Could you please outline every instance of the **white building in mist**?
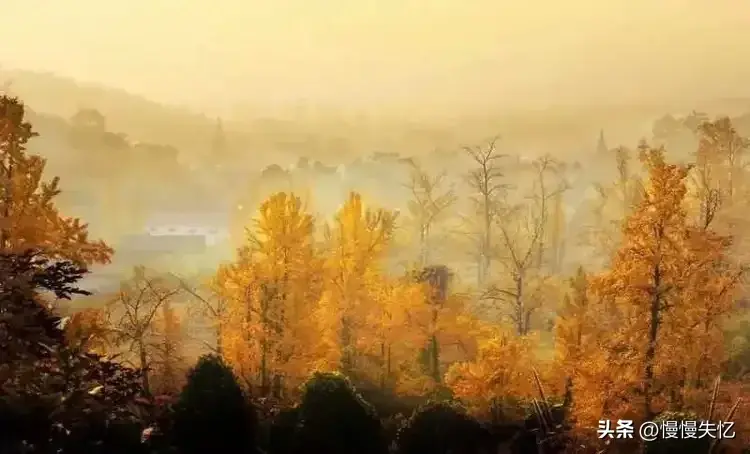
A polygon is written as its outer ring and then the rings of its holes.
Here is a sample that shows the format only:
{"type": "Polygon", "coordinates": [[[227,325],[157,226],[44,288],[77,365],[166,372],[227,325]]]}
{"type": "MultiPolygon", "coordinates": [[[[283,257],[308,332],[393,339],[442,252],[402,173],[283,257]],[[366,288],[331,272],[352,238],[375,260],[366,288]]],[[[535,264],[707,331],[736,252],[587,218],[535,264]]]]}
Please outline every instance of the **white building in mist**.
{"type": "Polygon", "coordinates": [[[206,246],[212,246],[220,244],[229,238],[229,222],[228,213],[192,212],[161,212],[153,214],[146,222],[143,233],[152,237],[203,237],[206,246]]]}

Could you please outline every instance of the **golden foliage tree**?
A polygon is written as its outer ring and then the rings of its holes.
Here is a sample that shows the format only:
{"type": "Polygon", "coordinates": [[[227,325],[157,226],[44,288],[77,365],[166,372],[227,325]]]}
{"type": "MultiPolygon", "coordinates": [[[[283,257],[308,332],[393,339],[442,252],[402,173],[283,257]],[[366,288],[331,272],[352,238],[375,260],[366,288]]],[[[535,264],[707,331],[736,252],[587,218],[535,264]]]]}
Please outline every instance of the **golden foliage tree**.
{"type": "Polygon", "coordinates": [[[49,183],[42,180],[46,161],[39,156],[26,154],[27,142],[37,135],[25,118],[25,106],[15,98],[0,95],[0,250],[13,253],[31,249],[41,250],[50,257],[68,259],[82,265],[108,262],[113,252],[103,241],[91,241],[88,237],[87,225],[77,218],[63,217],[54,205],[54,198],[60,193],[59,178],[55,177],[49,183]]]}
{"type": "Polygon", "coordinates": [[[418,321],[426,318],[427,306],[425,302],[426,295],[422,286],[407,279],[397,280],[382,276],[374,279],[369,289],[369,301],[364,314],[365,318],[356,348],[363,356],[363,360],[358,369],[370,381],[378,383],[381,389],[394,390],[403,394],[422,395],[429,387],[425,375],[418,366],[415,353],[427,343],[427,331],[415,329],[418,321]]]}
{"type": "Polygon", "coordinates": [[[262,393],[281,392],[284,378],[299,380],[312,369],[311,346],[315,344],[315,324],[312,315],[319,297],[320,267],[314,251],[313,217],[305,212],[300,199],[292,194],[282,193],[273,195],[263,203],[253,226],[247,230],[247,244],[238,251],[238,257],[235,262],[220,269],[216,277],[216,286],[227,305],[225,319],[222,323],[221,334],[222,353],[238,374],[249,383],[258,383],[262,393]]]}
{"type": "Polygon", "coordinates": [[[421,333],[425,340],[419,359],[422,369],[429,380],[424,386],[426,390],[433,389],[438,385],[442,384],[446,363],[451,363],[450,358],[463,360],[475,353],[470,331],[473,321],[467,312],[467,295],[453,292],[451,288],[454,275],[450,269],[443,265],[435,265],[424,268],[413,276],[423,286],[424,298],[424,307],[420,312],[420,316],[413,319],[411,329],[421,333]]]}
{"type": "Polygon", "coordinates": [[[327,247],[324,268],[324,287],[317,314],[317,319],[320,326],[322,350],[319,357],[318,367],[330,370],[340,369],[350,373],[356,366],[358,333],[367,317],[366,312],[372,298],[372,285],[380,275],[380,260],[385,252],[393,235],[396,217],[395,213],[380,209],[371,209],[365,207],[359,194],[351,193],[347,201],[339,211],[332,226],[327,228],[326,235],[327,247]]]}
{"type": "Polygon", "coordinates": [[[109,330],[106,311],[101,308],[85,308],[70,315],[64,327],[66,339],[70,345],[81,350],[99,354],[106,354],[112,345],[111,334],[109,330]]]}
{"type": "Polygon", "coordinates": [[[471,333],[475,336],[477,344],[477,355],[472,361],[456,363],[450,367],[445,376],[446,383],[452,390],[455,396],[477,411],[481,411],[494,407],[499,408],[512,406],[517,401],[534,397],[534,391],[535,341],[533,336],[519,336],[510,329],[497,325],[477,323],[471,333]]]}
{"type": "Polygon", "coordinates": [[[596,320],[592,310],[588,293],[588,277],[583,268],[579,267],[574,277],[569,280],[570,292],[564,296],[563,304],[559,309],[555,325],[555,357],[558,369],[565,378],[566,402],[571,400],[573,387],[579,367],[587,358],[587,349],[590,345],[590,331],[596,328],[596,320]]]}
{"type": "Polygon", "coordinates": [[[623,230],[623,242],[613,260],[611,269],[590,279],[590,289],[598,307],[598,334],[591,337],[588,342],[595,347],[583,363],[573,385],[576,415],[583,426],[603,417],[650,419],[661,410],[680,405],[679,396],[692,380],[702,374],[707,364],[721,359],[714,358],[701,364],[686,362],[696,351],[718,346],[719,338],[712,337],[730,306],[728,302],[738,275],[728,265],[722,256],[729,241],[708,231],[689,225],[683,204],[685,200],[687,168],[666,163],[663,149],[654,149],[641,144],[640,155],[648,170],[649,180],[640,203],[626,221],[623,230]],[[711,334],[696,338],[696,329],[707,325],[711,334]]]}

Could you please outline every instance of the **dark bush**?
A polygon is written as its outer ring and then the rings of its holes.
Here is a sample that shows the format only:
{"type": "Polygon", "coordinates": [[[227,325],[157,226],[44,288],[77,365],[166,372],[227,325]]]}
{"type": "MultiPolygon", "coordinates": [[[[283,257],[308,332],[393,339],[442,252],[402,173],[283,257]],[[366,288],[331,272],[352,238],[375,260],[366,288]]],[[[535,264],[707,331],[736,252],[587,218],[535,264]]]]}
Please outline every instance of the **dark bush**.
{"type": "Polygon", "coordinates": [[[85,271],[68,261],[53,261],[36,251],[29,250],[21,254],[0,253],[0,343],[0,364],[12,365],[18,361],[33,361],[48,357],[57,348],[63,347],[65,343],[64,331],[59,327],[60,317],[53,313],[49,304],[40,297],[41,292],[46,292],[60,299],[69,299],[75,295],[88,295],[86,291],[76,288],[74,284],[83,277],[85,271]]]}
{"type": "Polygon", "coordinates": [[[269,453],[274,454],[291,454],[294,449],[294,441],[295,433],[297,429],[299,421],[299,408],[288,408],[280,411],[274,418],[270,427],[266,447],[269,453]]]}
{"type": "Polygon", "coordinates": [[[149,427],[142,433],[142,441],[149,451],[150,454],[171,454],[177,452],[177,448],[172,444],[171,435],[173,432],[174,408],[176,397],[163,395],[155,397],[151,411],[149,423],[149,427]]]}
{"type": "Polygon", "coordinates": [[[59,298],[68,298],[75,294],[88,294],[74,286],[85,272],[70,262],[51,260],[33,250],[22,254],[0,254],[0,386],[0,452],[6,454],[23,453],[27,454],[126,453],[137,454],[141,448],[140,435],[142,427],[140,398],[141,390],[137,372],[94,355],[84,353],[67,345],[59,319],[41,297],[40,292],[49,292],[59,298]]]}
{"type": "MultiPolygon", "coordinates": [[[[260,398],[251,398],[251,403],[255,409],[258,420],[256,442],[256,446],[260,449],[266,452],[277,452],[269,447],[276,441],[271,439],[281,430],[278,426],[281,425],[285,415],[289,410],[285,405],[286,402],[270,397],[262,397],[260,398]]],[[[281,436],[281,443],[287,443],[291,433],[287,433],[281,436]]]]}
{"type": "Polygon", "coordinates": [[[550,453],[556,453],[565,452],[566,448],[572,442],[569,438],[569,427],[565,424],[566,410],[563,405],[550,405],[544,415],[544,421],[542,421],[536,411],[533,407],[527,408],[527,415],[523,423],[523,429],[517,432],[510,444],[510,451],[514,454],[521,454],[529,452],[537,452],[538,446],[542,446],[545,452],[550,453]]]}
{"type": "Polygon", "coordinates": [[[425,401],[425,398],[421,396],[404,396],[396,394],[393,390],[363,378],[349,377],[350,381],[352,382],[363,399],[370,404],[381,418],[389,418],[400,414],[405,415],[409,415],[425,401]]]}
{"type": "Polygon", "coordinates": [[[471,417],[458,405],[446,402],[429,404],[417,410],[406,422],[398,432],[396,444],[398,454],[475,454],[485,452],[491,441],[490,433],[471,417]]]}
{"type": "Polygon", "coordinates": [[[253,407],[248,402],[231,369],[216,355],[207,355],[200,358],[189,374],[187,382],[174,407],[174,417],[172,433],[173,442],[182,454],[237,453],[248,453],[254,451],[257,420],[253,407]]]}
{"type": "Polygon", "coordinates": [[[382,419],[381,422],[386,440],[389,442],[389,448],[394,451],[396,447],[396,440],[398,433],[401,428],[405,423],[407,418],[402,414],[399,414],[382,419]]]}
{"type": "Polygon", "coordinates": [[[13,378],[4,382],[7,394],[0,396],[0,442],[4,447],[3,453],[23,452],[36,453],[137,453],[140,448],[140,435],[143,428],[142,418],[146,408],[139,400],[141,390],[138,372],[92,355],[84,355],[63,349],[54,352],[54,356],[26,365],[16,364],[13,378]]]}
{"type": "Polygon", "coordinates": [[[298,417],[290,453],[295,454],[321,453],[332,454],[382,454],[387,452],[387,446],[379,420],[375,411],[357,392],[348,379],[339,374],[323,373],[315,373],[304,386],[302,399],[298,409],[298,417]]]}

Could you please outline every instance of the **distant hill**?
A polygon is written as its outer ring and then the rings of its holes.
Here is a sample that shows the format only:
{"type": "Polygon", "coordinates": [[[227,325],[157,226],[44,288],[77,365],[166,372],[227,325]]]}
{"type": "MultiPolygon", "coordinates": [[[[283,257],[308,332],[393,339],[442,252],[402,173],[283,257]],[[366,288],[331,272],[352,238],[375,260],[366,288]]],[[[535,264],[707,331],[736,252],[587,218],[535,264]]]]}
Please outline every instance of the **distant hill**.
{"type": "MultiPolygon", "coordinates": [[[[223,126],[228,148],[242,160],[252,159],[258,167],[274,163],[287,164],[304,155],[335,164],[349,161],[351,156],[366,155],[379,151],[417,155],[439,150],[455,150],[499,134],[508,150],[530,154],[551,153],[567,155],[590,151],[594,146],[602,128],[610,145],[634,145],[639,138],[650,136],[653,121],[667,113],[683,114],[695,109],[712,115],[725,114],[735,116],[750,111],[750,99],[716,99],[703,102],[665,105],[563,106],[540,110],[506,112],[500,104],[496,111],[454,116],[439,115],[432,119],[362,114],[351,114],[315,108],[308,109],[307,114],[290,114],[285,118],[266,117],[258,111],[236,119],[224,119],[223,126]]],[[[107,118],[107,130],[120,132],[136,140],[174,146],[189,160],[199,159],[209,153],[216,128],[216,119],[180,107],[161,104],[117,88],[82,83],[53,74],[20,70],[0,70],[0,83],[11,81],[11,93],[18,95],[35,111],[67,119],[81,108],[95,108],[107,118]]]]}
{"type": "MultiPolygon", "coordinates": [[[[122,132],[141,141],[172,145],[189,155],[203,154],[209,149],[216,126],[216,120],[183,108],[164,105],[127,92],[121,89],[80,83],[74,80],[52,74],[19,70],[0,70],[0,80],[10,84],[10,92],[22,98],[29,107],[36,111],[68,119],[80,109],[85,108],[96,109],[106,117],[108,129],[122,132]]],[[[225,133],[229,142],[235,143],[243,141],[242,135],[235,132],[232,126],[224,123],[225,133]]]]}
{"type": "MultiPolygon", "coordinates": [[[[181,107],[162,104],[121,89],[81,82],[51,73],[0,68],[0,90],[4,84],[8,84],[10,93],[20,97],[30,109],[49,118],[52,116],[67,120],[81,109],[96,109],[106,118],[108,130],[119,132],[138,141],[175,146],[187,160],[196,161],[208,155],[216,133],[217,119],[181,107]]],[[[352,129],[349,120],[300,121],[296,118],[270,118],[259,115],[253,118],[236,121],[222,118],[222,126],[228,151],[241,159],[253,158],[261,166],[277,162],[294,162],[298,156],[307,153],[332,158],[341,153],[356,153],[364,135],[361,128],[352,129]]]]}

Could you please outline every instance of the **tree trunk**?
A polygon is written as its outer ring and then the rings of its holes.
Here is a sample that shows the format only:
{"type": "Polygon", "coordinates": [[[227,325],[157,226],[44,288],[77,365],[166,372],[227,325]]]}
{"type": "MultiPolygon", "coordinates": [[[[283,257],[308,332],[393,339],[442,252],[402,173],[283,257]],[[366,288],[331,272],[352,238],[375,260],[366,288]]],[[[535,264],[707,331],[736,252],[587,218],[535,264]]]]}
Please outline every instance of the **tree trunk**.
{"type": "Polygon", "coordinates": [[[484,283],[484,272],[485,262],[484,264],[485,259],[483,253],[483,249],[480,244],[480,250],[478,255],[476,259],[477,271],[477,287],[481,288],[484,283]]]}
{"type": "Polygon", "coordinates": [[[420,231],[419,244],[420,250],[419,255],[420,269],[426,267],[429,262],[429,247],[430,225],[426,223],[420,227],[420,231]]]}
{"type": "Polygon", "coordinates": [[[260,377],[260,390],[261,396],[265,397],[269,395],[270,388],[268,360],[269,350],[269,333],[270,329],[268,316],[270,295],[268,289],[264,284],[260,302],[261,304],[260,319],[263,336],[261,340],[260,377]]]}
{"type": "Polygon", "coordinates": [[[272,396],[276,399],[281,399],[282,397],[283,382],[282,377],[280,374],[275,374],[273,380],[272,392],[272,396]]]}
{"type": "Polygon", "coordinates": [[[643,393],[644,393],[644,404],[643,411],[645,420],[651,420],[654,415],[652,407],[652,394],[654,375],[654,365],[657,343],[657,339],[660,322],[660,318],[662,306],[662,295],[660,294],[661,280],[661,271],[658,264],[654,267],[653,274],[653,294],[650,307],[650,315],[648,337],[648,345],[645,354],[643,393]]]}
{"type": "Polygon", "coordinates": [[[430,338],[430,371],[434,380],[438,383],[441,383],[440,364],[440,354],[439,343],[435,331],[437,329],[438,315],[438,309],[433,309],[432,319],[433,333],[430,338]]]}
{"type": "Polygon", "coordinates": [[[260,373],[260,392],[261,396],[265,397],[268,395],[269,387],[268,360],[268,344],[266,339],[261,340],[261,350],[260,373]]]}
{"type": "Polygon", "coordinates": [[[482,251],[483,261],[481,282],[480,285],[484,285],[489,278],[491,262],[491,224],[492,220],[489,196],[489,194],[484,194],[484,235],[482,251]]]}
{"type": "Polygon", "coordinates": [[[216,346],[215,350],[217,355],[219,356],[223,356],[222,339],[223,334],[223,330],[221,325],[222,321],[218,319],[216,327],[216,346]]]}
{"type": "Polygon", "coordinates": [[[390,343],[387,347],[386,352],[386,378],[389,380],[392,372],[392,370],[391,348],[390,343]]]}
{"type": "Polygon", "coordinates": [[[514,278],[516,289],[515,296],[516,322],[518,335],[522,336],[526,334],[527,328],[525,325],[525,307],[523,297],[523,276],[521,273],[517,273],[514,278]]]}
{"type": "Polygon", "coordinates": [[[141,378],[141,383],[144,390],[146,396],[151,396],[150,379],[149,381],[148,361],[147,354],[144,341],[141,337],[138,341],[139,361],[140,372],[141,378]]]}
{"type": "Polygon", "coordinates": [[[430,257],[430,241],[431,227],[429,223],[425,227],[424,248],[423,265],[425,266],[429,265],[430,257]]]}
{"type": "Polygon", "coordinates": [[[563,406],[565,409],[569,408],[572,403],[573,399],[573,382],[572,378],[568,375],[565,382],[565,390],[564,395],[563,406]]]}
{"type": "MultiPolygon", "coordinates": [[[[13,161],[15,154],[15,148],[13,139],[11,139],[9,144],[7,170],[5,177],[3,192],[4,200],[2,224],[10,223],[11,208],[13,201],[13,184],[12,180],[13,172],[13,161]]],[[[10,233],[8,229],[9,225],[3,225],[0,231],[0,252],[10,252],[10,233]]]]}
{"type": "Polygon", "coordinates": [[[342,324],[341,333],[341,339],[340,343],[341,353],[341,368],[346,373],[350,372],[354,366],[354,361],[352,348],[352,331],[350,319],[346,314],[340,318],[342,324]]]}

